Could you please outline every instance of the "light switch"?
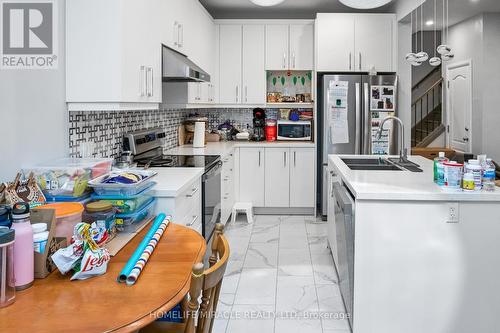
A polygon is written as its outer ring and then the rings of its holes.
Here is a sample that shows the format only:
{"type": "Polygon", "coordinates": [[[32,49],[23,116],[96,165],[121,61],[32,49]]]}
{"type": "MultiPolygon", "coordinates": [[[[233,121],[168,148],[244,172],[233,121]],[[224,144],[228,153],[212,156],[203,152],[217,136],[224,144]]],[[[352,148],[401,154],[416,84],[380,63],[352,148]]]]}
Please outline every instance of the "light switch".
{"type": "Polygon", "coordinates": [[[446,222],[449,223],[458,223],[459,221],[459,203],[457,202],[455,203],[448,203],[448,217],[446,222]]]}

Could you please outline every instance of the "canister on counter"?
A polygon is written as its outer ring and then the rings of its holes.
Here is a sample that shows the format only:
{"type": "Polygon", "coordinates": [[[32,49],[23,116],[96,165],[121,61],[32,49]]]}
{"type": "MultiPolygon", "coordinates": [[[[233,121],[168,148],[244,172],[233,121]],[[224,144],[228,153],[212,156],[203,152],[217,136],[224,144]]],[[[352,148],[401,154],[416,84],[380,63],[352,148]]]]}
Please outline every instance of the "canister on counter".
{"type": "Polygon", "coordinates": [[[445,180],[444,189],[447,190],[460,190],[461,188],[463,168],[463,164],[454,161],[449,162],[442,163],[444,164],[444,176],[445,180]]]}
{"type": "Polygon", "coordinates": [[[109,236],[108,240],[111,240],[116,234],[115,222],[115,218],[116,210],[110,202],[101,200],[89,203],[86,205],[82,220],[87,223],[91,223],[96,222],[98,226],[100,225],[104,226],[108,230],[109,236]]]}

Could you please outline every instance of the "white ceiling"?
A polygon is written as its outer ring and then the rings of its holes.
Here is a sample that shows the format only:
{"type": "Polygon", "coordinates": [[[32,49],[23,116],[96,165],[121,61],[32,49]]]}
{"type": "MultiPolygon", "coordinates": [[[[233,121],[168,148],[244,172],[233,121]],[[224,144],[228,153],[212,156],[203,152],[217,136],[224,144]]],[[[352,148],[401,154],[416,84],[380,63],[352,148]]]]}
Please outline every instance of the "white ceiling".
{"type": "MultiPolygon", "coordinates": [[[[360,12],[343,5],[337,0],[286,0],[281,4],[271,7],[261,7],[254,4],[249,0],[199,0],[207,9],[214,18],[221,19],[235,18],[262,19],[270,18],[277,19],[314,19],[317,12],[360,12]]],[[[391,12],[391,5],[390,4],[372,11],[375,12],[391,12]]]]}
{"type": "MultiPolygon", "coordinates": [[[[450,26],[477,15],[481,13],[492,12],[500,12],[500,0],[449,0],[449,20],[450,26]]],[[[425,26],[425,21],[434,20],[434,0],[426,0],[423,6],[424,30],[431,30],[435,28],[432,26],[425,26]]],[[[436,27],[439,31],[442,26],[442,6],[443,0],[436,0],[437,15],[436,22],[437,23],[436,27]]],[[[410,20],[410,14],[403,20],[409,22],[410,20]]],[[[420,9],[418,12],[419,17],[418,19],[420,28],[420,9]]]]}

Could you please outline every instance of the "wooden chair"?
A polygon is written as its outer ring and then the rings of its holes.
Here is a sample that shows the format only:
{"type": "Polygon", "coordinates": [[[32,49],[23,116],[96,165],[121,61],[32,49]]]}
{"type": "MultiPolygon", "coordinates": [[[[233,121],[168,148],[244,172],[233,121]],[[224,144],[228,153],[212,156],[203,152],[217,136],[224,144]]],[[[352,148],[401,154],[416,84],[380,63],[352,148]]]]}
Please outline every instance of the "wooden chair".
{"type": "Polygon", "coordinates": [[[143,333],[210,333],[213,326],[221,287],[230,252],[229,244],[223,233],[224,226],[220,223],[216,225],[212,240],[211,249],[211,254],[209,260],[209,268],[205,271],[203,263],[196,263],[193,267],[189,296],[185,298],[182,303],[182,307],[184,315],[182,323],[177,323],[161,321],[156,321],[139,331],[143,333]]]}

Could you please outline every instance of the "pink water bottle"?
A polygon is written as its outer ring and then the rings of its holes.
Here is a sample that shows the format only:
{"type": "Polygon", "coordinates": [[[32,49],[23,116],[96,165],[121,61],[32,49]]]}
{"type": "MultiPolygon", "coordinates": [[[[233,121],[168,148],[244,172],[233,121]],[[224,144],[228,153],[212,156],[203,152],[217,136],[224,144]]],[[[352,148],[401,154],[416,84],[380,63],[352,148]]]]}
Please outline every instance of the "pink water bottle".
{"type": "Polygon", "coordinates": [[[14,268],[15,284],[16,290],[22,290],[32,286],[34,279],[34,258],[33,233],[30,221],[30,211],[28,203],[15,203],[11,212],[12,216],[12,227],[15,231],[14,254],[14,268]]]}

